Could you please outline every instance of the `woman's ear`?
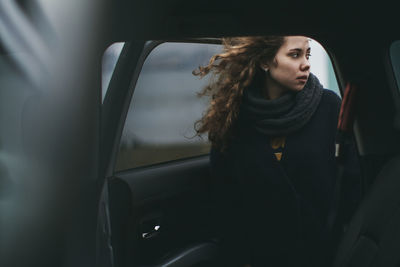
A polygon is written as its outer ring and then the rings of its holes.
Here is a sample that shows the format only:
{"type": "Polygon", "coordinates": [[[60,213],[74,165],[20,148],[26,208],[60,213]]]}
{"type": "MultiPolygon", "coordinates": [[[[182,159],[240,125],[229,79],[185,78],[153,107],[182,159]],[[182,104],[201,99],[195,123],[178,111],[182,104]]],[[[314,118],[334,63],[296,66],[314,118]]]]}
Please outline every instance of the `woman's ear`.
{"type": "Polygon", "coordinates": [[[266,73],[269,69],[269,68],[268,64],[264,63],[260,63],[260,65],[261,69],[263,69],[266,73]]]}

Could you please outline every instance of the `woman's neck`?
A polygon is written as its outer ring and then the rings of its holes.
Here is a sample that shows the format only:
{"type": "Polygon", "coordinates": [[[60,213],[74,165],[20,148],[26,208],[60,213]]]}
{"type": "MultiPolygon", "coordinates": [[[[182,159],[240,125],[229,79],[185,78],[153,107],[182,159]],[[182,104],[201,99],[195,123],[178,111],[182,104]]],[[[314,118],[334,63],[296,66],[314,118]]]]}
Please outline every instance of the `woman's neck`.
{"type": "Polygon", "coordinates": [[[271,100],[276,99],[282,96],[286,91],[284,88],[273,79],[271,78],[269,74],[266,74],[263,89],[263,96],[267,99],[271,100]]]}

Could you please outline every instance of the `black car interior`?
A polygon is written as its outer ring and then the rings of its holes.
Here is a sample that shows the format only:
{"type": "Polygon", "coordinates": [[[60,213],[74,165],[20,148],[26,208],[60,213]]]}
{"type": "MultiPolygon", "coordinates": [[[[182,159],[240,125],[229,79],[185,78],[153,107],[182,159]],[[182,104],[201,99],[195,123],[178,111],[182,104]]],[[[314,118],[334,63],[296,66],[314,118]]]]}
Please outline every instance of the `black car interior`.
{"type": "MultiPolygon", "coordinates": [[[[43,210],[34,210],[37,217],[32,223],[27,213],[22,215],[20,233],[7,233],[11,244],[4,247],[0,239],[0,266],[91,266],[114,267],[177,266],[188,267],[213,266],[219,254],[219,231],[213,214],[215,207],[210,191],[215,182],[210,175],[208,155],[189,158],[122,171],[114,171],[124,123],[143,62],[148,53],[146,41],[184,41],[218,43],[219,38],[227,36],[286,35],[301,35],[308,36],[320,42],[329,53],[342,94],[348,82],[358,87],[353,134],[362,170],[361,200],[349,223],[339,230],[331,267],[391,267],[400,266],[400,208],[400,184],[398,179],[400,175],[400,92],[392,62],[399,59],[390,57],[390,45],[400,38],[397,9],[377,2],[360,4],[343,1],[330,2],[318,1],[203,1],[194,3],[180,0],[118,1],[91,1],[90,15],[97,18],[86,25],[73,25],[73,29],[80,28],[85,35],[67,39],[73,43],[96,36],[97,38],[77,56],[70,58],[80,63],[82,73],[70,84],[67,79],[70,68],[60,71],[57,84],[64,84],[74,105],[64,105],[68,94],[47,99],[51,105],[38,105],[29,112],[27,117],[13,125],[0,115],[0,122],[8,122],[0,128],[24,127],[26,123],[44,122],[33,127],[42,138],[37,150],[38,158],[48,160],[49,172],[30,173],[28,177],[44,178],[36,183],[20,184],[8,181],[9,170],[18,170],[20,165],[11,167],[0,161],[0,201],[10,198],[6,192],[10,183],[14,187],[11,196],[23,196],[21,203],[32,202],[25,190],[32,184],[43,190],[35,193],[43,197],[38,205],[47,204],[43,210]],[[116,42],[125,42],[103,103],[100,96],[101,61],[105,48],[116,42]],[[60,154],[38,157],[48,148],[54,148],[55,143],[60,154]],[[17,248],[5,258],[2,265],[2,247],[17,248]],[[87,56],[91,60],[83,63],[78,60],[87,56]],[[47,116],[54,115],[54,120],[45,120],[47,116]],[[13,261],[21,264],[10,265],[13,261]]],[[[33,5],[26,1],[16,1],[26,18],[39,29],[39,24],[49,22],[34,18],[41,15],[40,5],[33,5]]],[[[0,58],[7,58],[2,67],[8,64],[19,67],[15,51],[10,50],[2,32],[0,36],[0,58]]],[[[66,9],[72,22],[78,17],[78,9],[66,9]]],[[[345,212],[347,203],[340,203],[338,213],[345,212]]],[[[7,94],[0,92],[0,100],[7,102],[7,94]]],[[[57,95],[52,91],[38,92],[44,95],[57,95]]],[[[346,190],[346,181],[342,181],[341,190],[346,190]]],[[[29,44],[29,39],[21,34],[21,38],[29,44]]],[[[20,104],[15,101],[14,107],[17,112],[20,104]]],[[[0,139],[0,149],[7,148],[0,139]]],[[[56,67],[68,63],[57,61],[56,67]]],[[[5,16],[0,8],[0,19],[5,16]]],[[[46,26],[46,35],[52,28],[46,26]]]]}
{"type": "MultiPolygon", "coordinates": [[[[396,266],[399,262],[394,249],[400,240],[396,235],[396,224],[398,217],[395,180],[397,173],[396,155],[399,148],[399,134],[393,126],[399,96],[397,87],[388,73],[392,72],[386,53],[393,36],[383,35],[373,39],[366,29],[357,24],[335,19],[339,25],[346,25],[346,29],[330,23],[314,23],[308,18],[302,19],[293,11],[286,13],[289,23],[279,23],[279,12],[270,15],[268,26],[261,27],[262,18],[250,15],[255,11],[248,6],[240,12],[223,12],[223,6],[216,5],[215,14],[202,7],[193,11],[186,4],[163,3],[167,11],[156,10],[151,20],[146,19],[138,10],[134,11],[129,4],[123,9],[130,14],[116,21],[120,27],[148,21],[147,27],[116,33],[121,40],[129,42],[123,52],[131,55],[121,58],[110,86],[103,108],[114,111],[108,121],[114,125],[113,129],[120,129],[132,92],[140,63],[139,56],[143,40],[183,40],[189,37],[216,37],[234,35],[301,34],[313,37],[324,45],[331,57],[343,93],[345,84],[351,82],[360,88],[356,103],[354,134],[363,171],[362,192],[363,200],[351,222],[339,235],[340,244],[332,266],[396,266]],[[135,45],[137,51],[127,49],[135,45]],[[302,23],[290,24],[297,21],[302,23]]],[[[116,266],[210,266],[218,252],[218,234],[215,229],[211,211],[213,207],[208,191],[213,182],[209,174],[207,155],[199,157],[114,173],[108,171],[109,202],[111,229],[111,241],[116,266]]],[[[274,10],[289,11],[288,7],[273,3],[274,10]]],[[[119,141],[116,133],[113,139],[107,137],[108,148],[112,145],[109,140],[119,141]]],[[[323,20],[328,21],[334,12],[329,12],[323,20]]],[[[346,203],[341,203],[340,209],[346,209],[346,203]]],[[[353,16],[344,14],[351,22],[353,16]]],[[[105,153],[109,158],[113,153],[105,153]]],[[[149,7],[144,4],[142,10],[149,7]]],[[[232,6],[238,5],[233,1],[232,6]]]]}

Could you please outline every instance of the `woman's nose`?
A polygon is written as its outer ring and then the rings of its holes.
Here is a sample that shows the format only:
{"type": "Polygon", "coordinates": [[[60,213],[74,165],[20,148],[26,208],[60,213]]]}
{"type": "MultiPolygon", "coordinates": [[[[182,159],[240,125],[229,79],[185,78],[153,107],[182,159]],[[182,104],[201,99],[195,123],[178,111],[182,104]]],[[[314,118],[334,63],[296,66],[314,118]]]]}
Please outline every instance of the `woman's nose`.
{"type": "Polygon", "coordinates": [[[301,65],[301,67],[300,65],[302,71],[306,71],[310,69],[310,63],[308,59],[304,59],[301,65]]]}

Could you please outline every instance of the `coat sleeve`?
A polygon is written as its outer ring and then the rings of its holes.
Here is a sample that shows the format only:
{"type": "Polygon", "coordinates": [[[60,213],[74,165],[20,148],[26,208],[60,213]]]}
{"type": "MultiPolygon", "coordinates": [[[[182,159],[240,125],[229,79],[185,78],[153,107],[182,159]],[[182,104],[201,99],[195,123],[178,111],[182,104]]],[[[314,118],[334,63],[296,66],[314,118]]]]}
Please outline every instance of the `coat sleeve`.
{"type": "Polygon", "coordinates": [[[218,242],[220,246],[220,255],[218,261],[218,266],[243,266],[248,263],[249,251],[246,251],[246,244],[244,244],[244,239],[240,236],[243,232],[242,225],[243,217],[239,207],[241,202],[238,185],[233,174],[234,170],[232,167],[233,163],[233,157],[228,153],[223,153],[216,149],[212,148],[210,152],[210,169],[213,181],[213,185],[211,189],[211,196],[213,203],[213,207],[212,216],[215,223],[215,227],[218,238],[218,242]]]}
{"type": "Polygon", "coordinates": [[[340,206],[340,210],[342,210],[341,219],[344,225],[349,223],[359,204],[361,199],[362,176],[360,163],[354,138],[353,136],[349,136],[346,141],[344,145],[344,168],[342,182],[342,188],[340,206]]]}

